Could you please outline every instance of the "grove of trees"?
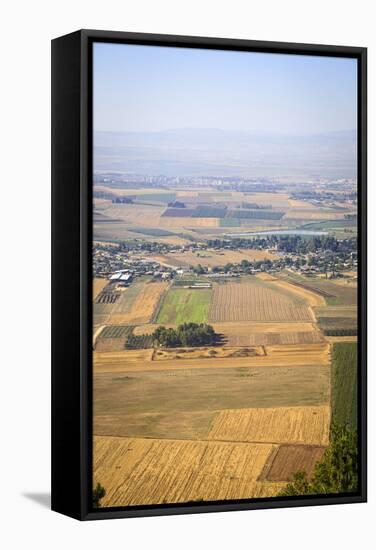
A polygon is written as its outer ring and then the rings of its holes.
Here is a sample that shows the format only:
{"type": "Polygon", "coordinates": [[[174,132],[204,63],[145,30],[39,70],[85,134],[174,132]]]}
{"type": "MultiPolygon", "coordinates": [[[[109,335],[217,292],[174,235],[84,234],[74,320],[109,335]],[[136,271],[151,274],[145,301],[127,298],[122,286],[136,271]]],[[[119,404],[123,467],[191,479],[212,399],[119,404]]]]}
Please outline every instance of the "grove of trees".
{"type": "Polygon", "coordinates": [[[217,339],[217,335],[211,325],[200,323],[184,323],[175,329],[171,328],[167,328],[162,326],[157,328],[152,334],[153,340],[158,346],[167,347],[177,347],[181,346],[186,347],[191,347],[207,345],[214,345],[217,339]]]}

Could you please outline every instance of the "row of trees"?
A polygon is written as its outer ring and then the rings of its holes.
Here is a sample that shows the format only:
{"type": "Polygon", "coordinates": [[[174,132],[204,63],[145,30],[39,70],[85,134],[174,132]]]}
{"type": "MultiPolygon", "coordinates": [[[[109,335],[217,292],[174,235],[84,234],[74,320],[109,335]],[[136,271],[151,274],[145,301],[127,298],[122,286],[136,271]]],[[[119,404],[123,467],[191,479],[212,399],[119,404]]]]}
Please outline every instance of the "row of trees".
{"type": "Polygon", "coordinates": [[[207,345],[214,345],[217,339],[217,335],[212,326],[204,323],[199,324],[195,323],[185,323],[178,326],[177,329],[163,327],[163,326],[157,328],[153,333],[153,342],[159,346],[168,347],[177,347],[181,346],[186,347],[191,347],[207,345]]]}
{"type": "Polygon", "coordinates": [[[342,493],[356,492],[358,488],[358,440],[356,431],[347,426],[341,426],[333,424],[331,430],[331,436],[330,445],[325,452],[322,460],[316,464],[313,475],[311,480],[308,479],[306,472],[302,471],[296,472],[293,477],[293,481],[286,486],[280,493],[279,496],[293,496],[342,493]]]}
{"type": "Polygon", "coordinates": [[[336,237],[328,235],[318,236],[301,236],[297,234],[295,235],[281,235],[255,236],[251,239],[247,238],[232,238],[231,241],[222,239],[212,239],[207,241],[208,247],[216,248],[245,249],[253,248],[264,249],[268,249],[276,247],[280,251],[292,253],[305,253],[321,251],[331,251],[336,253],[343,252],[357,252],[357,238],[353,237],[348,239],[338,240],[336,237]]]}

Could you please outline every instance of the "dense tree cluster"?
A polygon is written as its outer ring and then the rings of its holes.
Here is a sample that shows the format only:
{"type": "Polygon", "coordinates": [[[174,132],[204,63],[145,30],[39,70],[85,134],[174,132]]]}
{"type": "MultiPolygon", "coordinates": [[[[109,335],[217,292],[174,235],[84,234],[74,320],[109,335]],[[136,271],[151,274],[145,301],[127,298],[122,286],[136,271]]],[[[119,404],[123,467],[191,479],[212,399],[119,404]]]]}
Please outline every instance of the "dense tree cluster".
{"type": "Polygon", "coordinates": [[[355,492],[358,488],[358,457],[357,432],[351,429],[347,426],[340,426],[333,424],[331,431],[331,438],[330,445],[325,452],[322,460],[316,464],[312,480],[308,479],[305,471],[299,471],[294,474],[293,481],[286,486],[279,496],[293,496],[315,494],[329,494],[355,492]]]}
{"type": "Polygon", "coordinates": [[[157,328],[153,333],[153,341],[158,345],[164,347],[177,347],[181,346],[186,347],[191,347],[215,344],[217,336],[212,326],[204,323],[199,324],[195,323],[185,323],[178,326],[177,329],[163,327],[163,326],[157,328]]]}
{"type": "Polygon", "coordinates": [[[112,203],[119,204],[133,204],[133,198],[128,196],[129,197],[125,196],[121,197],[117,197],[112,200],[112,203]]]}
{"type": "Polygon", "coordinates": [[[208,247],[222,249],[266,249],[277,248],[277,250],[289,253],[304,254],[311,252],[312,253],[319,251],[329,251],[337,253],[357,252],[357,241],[356,237],[340,240],[333,236],[322,236],[308,237],[297,235],[269,235],[264,237],[260,236],[256,236],[251,239],[247,238],[234,238],[230,241],[221,239],[212,239],[207,242],[208,247]]]}

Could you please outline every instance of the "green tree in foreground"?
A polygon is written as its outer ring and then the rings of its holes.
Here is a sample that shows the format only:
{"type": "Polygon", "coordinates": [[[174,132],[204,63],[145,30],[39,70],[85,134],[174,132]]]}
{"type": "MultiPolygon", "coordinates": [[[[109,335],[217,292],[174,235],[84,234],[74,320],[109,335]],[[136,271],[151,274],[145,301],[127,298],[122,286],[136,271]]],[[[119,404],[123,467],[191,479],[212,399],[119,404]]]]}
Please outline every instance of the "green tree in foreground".
{"type": "Polygon", "coordinates": [[[101,505],[100,500],[105,496],[106,492],[103,486],[98,482],[96,486],[93,490],[92,499],[94,508],[99,508],[101,505]]]}
{"type": "Polygon", "coordinates": [[[322,461],[318,462],[315,467],[312,479],[313,480],[309,481],[305,471],[300,471],[296,472],[293,477],[293,481],[286,486],[279,494],[279,496],[294,496],[316,494],[326,494],[354,492],[358,489],[358,465],[357,432],[351,429],[347,426],[340,426],[333,424],[331,431],[331,438],[330,445],[324,454],[322,461]]]}

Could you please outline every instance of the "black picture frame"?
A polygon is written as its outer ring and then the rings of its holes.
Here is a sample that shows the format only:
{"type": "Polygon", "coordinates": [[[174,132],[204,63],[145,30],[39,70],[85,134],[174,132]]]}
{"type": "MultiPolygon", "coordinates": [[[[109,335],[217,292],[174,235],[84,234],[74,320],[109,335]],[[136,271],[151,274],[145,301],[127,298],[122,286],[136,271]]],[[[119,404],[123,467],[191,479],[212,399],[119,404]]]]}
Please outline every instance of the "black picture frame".
{"type": "Polygon", "coordinates": [[[339,46],[273,42],[89,30],[82,30],[52,40],[52,510],[80,520],[86,520],[256,509],[366,502],[367,494],[367,227],[367,48],[339,46]],[[179,47],[344,57],[356,58],[358,62],[358,172],[359,214],[358,218],[359,252],[358,318],[359,328],[358,349],[359,457],[359,492],[355,494],[340,494],[315,497],[278,497],[247,500],[95,509],[91,508],[92,474],[92,411],[91,318],[92,312],[91,259],[92,214],[91,209],[92,139],[92,63],[91,54],[93,42],[108,42],[179,47]]]}

